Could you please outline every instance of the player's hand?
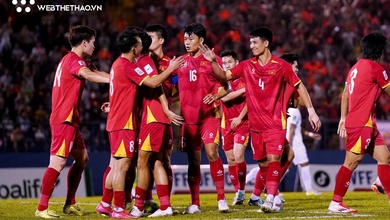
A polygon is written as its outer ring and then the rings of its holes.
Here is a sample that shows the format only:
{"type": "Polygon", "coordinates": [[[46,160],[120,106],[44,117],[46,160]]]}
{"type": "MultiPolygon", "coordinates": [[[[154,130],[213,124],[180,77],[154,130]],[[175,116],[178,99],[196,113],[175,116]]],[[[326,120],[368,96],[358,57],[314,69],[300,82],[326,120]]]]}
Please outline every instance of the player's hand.
{"type": "Polygon", "coordinates": [[[211,104],[216,101],[216,97],[214,95],[210,94],[206,95],[203,99],[203,103],[206,104],[211,104]]]}
{"type": "Polygon", "coordinates": [[[313,139],[317,140],[321,140],[322,138],[322,136],[321,135],[317,133],[313,133],[313,139]]]}
{"type": "Polygon", "coordinates": [[[175,70],[183,66],[185,62],[184,58],[182,57],[184,56],[181,56],[177,58],[175,57],[174,57],[171,59],[169,67],[171,67],[175,70]]]}
{"type": "Polygon", "coordinates": [[[340,119],[338,127],[337,134],[339,134],[339,136],[343,138],[347,137],[345,126],[345,119],[340,119]]]}
{"type": "Polygon", "coordinates": [[[232,129],[237,127],[242,121],[243,120],[238,117],[237,117],[235,118],[230,119],[231,123],[231,127],[232,129]]]}
{"type": "Polygon", "coordinates": [[[205,59],[211,62],[215,60],[216,58],[216,56],[214,52],[214,48],[212,49],[211,49],[205,44],[200,44],[199,47],[199,51],[201,52],[205,59]]]}
{"type": "Polygon", "coordinates": [[[315,132],[318,132],[321,126],[321,122],[317,114],[315,112],[311,114],[310,113],[308,118],[312,128],[315,132]]]}
{"type": "Polygon", "coordinates": [[[182,123],[184,119],[183,120],[182,116],[178,115],[173,112],[169,110],[165,112],[166,116],[168,117],[171,122],[172,123],[179,126],[183,124],[182,123]]]}
{"type": "Polygon", "coordinates": [[[101,108],[102,112],[107,113],[110,111],[110,103],[108,102],[106,102],[102,104],[101,108]]]}

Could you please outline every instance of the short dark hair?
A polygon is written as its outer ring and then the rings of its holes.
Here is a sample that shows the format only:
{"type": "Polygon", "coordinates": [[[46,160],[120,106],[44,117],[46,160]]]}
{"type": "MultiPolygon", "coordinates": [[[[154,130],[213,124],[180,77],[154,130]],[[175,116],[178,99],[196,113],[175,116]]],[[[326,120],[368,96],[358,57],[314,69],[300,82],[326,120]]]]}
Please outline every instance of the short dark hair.
{"type": "Polygon", "coordinates": [[[231,50],[226,50],[222,52],[221,52],[220,56],[221,58],[223,57],[230,56],[235,60],[239,59],[238,58],[237,53],[235,51],[231,50]]]}
{"type": "Polygon", "coordinates": [[[299,55],[295,53],[285,53],[281,56],[280,57],[280,58],[291,64],[295,63],[294,62],[294,61],[298,61],[299,57],[299,55]]]}
{"type": "Polygon", "coordinates": [[[145,31],[148,32],[155,32],[159,38],[163,38],[165,42],[166,41],[168,40],[168,33],[166,29],[161,25],[157,24],[152,24],[154,25],[150,25],[145,28],[145,31]]]}
{"type": "Polygon", "coordinates": [[[186,25],[184,29],[184,33],[187,33],[189,35],[194,34],[198,36],[200,38],[204,38],[205,40],[206,34],[206,30],[204,26],[202,24],[198,23],[191,23],[193,24],[186,25]]]}
{"type": "Polygon", "coordinates": [[[258,37],[264,41],[266,40],[270,42],[268,43],[271,44],[273,40],[273,34],[271,30],[269,28],[265,27],[260,27],[251,31],[249,35],[251,37],[249,38],[254,38],[258,37]]]}
{"type": "Polygon", "coordinates": [[[372,60],[376,60],[380,58],[386,46],[386,37],[380,33],[379,32],[375,32],[369,34],[364,37],[363,38],[360,43],[363,51],[363,58],[369,59],[372,60]]]}
{"type": "Polygon", "coordinates": [[[140,36],[142,42],[142,46],[143,48],[141,52],[142,53],[148,53],[150,45],[152,44],[152,40],[150,36],[144,31],[142,31],[139,36],[140,36]]]}
{"type": "Polygon", "coordinates": [[[118,35],[116,42],[119,49],[122,53],[128,53],[131,49],[132,48],[138,45],[138,42],[136,37],[140,35],[139,34],[136,30],[127,29],[118,35]]]}
{"type": "Polygon", "coordinates": [[[81,25],[75,26],[69,28],[69,33],[68,40],[72,48],[80,45],[81,44],[83,40],[85,40],[89,42],[92,38],[96,36],[96,31],[93,29],[86,26],[81,25]]]}

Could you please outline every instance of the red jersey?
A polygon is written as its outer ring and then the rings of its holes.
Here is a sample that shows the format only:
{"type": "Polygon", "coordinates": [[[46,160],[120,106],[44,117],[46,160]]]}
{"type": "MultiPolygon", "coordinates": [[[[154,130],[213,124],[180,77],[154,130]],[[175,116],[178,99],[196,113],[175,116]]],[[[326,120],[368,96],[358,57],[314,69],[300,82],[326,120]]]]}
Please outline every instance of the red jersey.
{"type": "MultiPolygon", "coordinates": [[[[206,118],[213,117],[218,117],[218,108],[216,107],[216,103],[210,104],[204,104],[203,99],[207,94],[212,93],[212,94],[216,93],[220,84],[218,78],[214,73],[210,62],[208,61],[201,55],[195,58],[187,54],[182,57],[185,59],[185,65],[177,70],[178,78],[178,84],[181,109],[181,114],[186,124],[201,124],[206,118]]],[[[222,62],[219,56],[216,61],[222,66],[222,62]]]]}
{"type": "Polygon", "coordinates": [[[244,61],[240,63],[229,71],[233,78],[243,77],[245,79],[246,89],[246,99],[248,110],[249,125],[251,130],[258,131],[262,131],[270,129],[286,129],[286,120],[287,104],[289,96],[285,95],[288,92],[287,85],[296,86],[301,82],[298,76],[293,71],[290,64],[278,57],[272,55],[271,60],[266,65],[262,66],[260,65],[255,57],[244,61]]]}
{"type": "MultiPolygon", "coordinates": [[[[172,78],[176,76],[177,74],[175,70],[174,72],[172,72],[170,76],[164,81],[162,85],[164,90],[164,92],[168,101],[168,106],[170,107],[172,103],[172,95],[175,84],[172,82],[172,78]]],[[[159,72],[163,72],[164,71],[169,67],[171,59],[167,56],[165,55],[157,62],[159,72]]]]}
{"type": "MultiPolygon", "coordinates": [[[[170,124],[170,121],[164,112],[159,98],[162,94],[162,88],[163,87],[159,86],[153,89],[145,86],[143,86],[141,91],[141,96],[143,100],[142,103],[142,120],[141,124],[145,125],[150,123],[157,122],[166,124],[170,124]]],[[[151,77],[158,76],[158,71],[152,59],[147,55],[143,55],[137,59],[137,66],[145,72],[151,77]]]]}
{"type": "Polygon", "coordinates": [[[107,131],[113,131],[126,129],[131,130],[137,130],[138,126],[137,120],[136,109],[138,88],[149,76],[149,75],[127,59],[123,57],[119,57],[113,64],[110,71],[110,89],[109,93],[110,109],[108,116],[106,128],[107,131]]]}
{"type": "MultiPolygon", "coordinates": [[[[245,93],[233,99],[226,102],[220,102],[222,107],[222,113],[221,128],[226,129],[230,129],[231,125],[231,121],[230,119],[238,117],[240,114],[245,105],[245,93]]],[[[243,78],[240,78],[230,81],[230,87],[232,92],[240,89],[245,88],[245,83],[243,78]]],[[[242,124],[243,124],[248,120],[246,115],[242,120],[242,124]]]]}
{"type": "Polygon", "coordinates": [[[386,71],[377,63],[368,59],[360,59],[351,69],[348,74],[346,82],[348,86],[348,111],[345,124],[346,127],[362,127],[364,126],[371,127],[375,126],[376,121],[375,112],[376,103],[381,94],[383,89],[390,85],[389,78],[386,71]]]}
{"type": "Polygon", "coordinates": [[[79,105],[81,98],[82,93],[84,89],[85,83],[85,79],[79,75],[80,70],[87,67],[86,62],[75,53],[74,52],[70,52],[62,58],[57,68],[54,80],[52,94],[52,112],[50,118],[50,124],[60,124],[66,122],[68,122],[77,127],[79,126],[80,118],[79,105]]]}

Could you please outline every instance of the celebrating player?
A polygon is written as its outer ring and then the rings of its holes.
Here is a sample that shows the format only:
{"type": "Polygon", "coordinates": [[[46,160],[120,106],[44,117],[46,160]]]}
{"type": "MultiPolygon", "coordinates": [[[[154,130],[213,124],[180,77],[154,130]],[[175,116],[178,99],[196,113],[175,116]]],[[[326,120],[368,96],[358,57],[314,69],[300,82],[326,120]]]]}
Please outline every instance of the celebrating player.
{"type": "Polygon", "coordinates": [[[74,158],[74,162],[70,168],[68,173],[67,184],[67,192],[66,201],[62,211],[66,214],[84,215],[84,211],[80,209],[76,203],[75,195],[88,159],[85,143],[80,133],[79,128],[80,116],[79,105],[86,80],[98,83],[109,83],[109,74],[95,70],[92,66],[88,65],[85,59],[91,57],[94,50],[94,46],[96,31],[86,26],[71,27],[68,39],[71,46],[71,51],[63,57],[58,65],[53,85],[52,96],[52,112],[50,118],[50,124],[52,136],[52,140],[50,152],[50,163],[44,174],[42,181],[42,187],[38,207],[34,215],[43,218],[60,218],[54,211],[48,209],[48,203],[54,189],[55,183],[67,160],[70,154],[74,158]]]}
{"type": "Polygon", "coordinates": [[[250,47],[254,57],[240,63],[235,67],[227,71],[223,71],[217,62],[215,53],[205,45],[200,45],[200,50],[204,57],[211,62],[215,74],[223,81],[243,77],[246,85],[246,98],[248,109],[248,116],[251,133],[253,156],[258,163],[261,169],[268,167],[268,173],[266,178],[267,197],[265,202],[261,207],[262,212],[269,212],[273,211],[274,199],[277,191],[281,176],[281,171],[280,160],[285,143],[286,135],[286,118],[285,91],[286,85],[295,86],[309,113],[309,120],[315,132],[320,128],[321,123],[312,105],[310,97],[305,87],[301,82],[297,75],[292,71],[291,65],[270,53],[269,47],[272,42],[273,36],[272,32],[268,28],[262,27],[254,30],[250,33],[250,47]]]}
{"type": "Polygon", "coordinates": [[[339,122],[338,133],[341,137],[346,138],[346,154],[344,162],[337,174],[333,197],[328,208],[330,213],[356,213],[357,210],[349,208],[342,201],[348,189],[350,180],[353,172],[361,161],[366,153],[370,154],[378,163],[378,175],[387,194],[390,199],[390,168],[388,162],[390,158],[389,150],[386,146],[384,141],[376,126],[375,108],[378,100],[383,91],[390,96],[390,79],[383,67],[378,64],[386,46],[386,37],[379,33],[372,33],[365,36],[361,41],[362,51],[363,56],[349,71],[342,96],[341,107],[341,117],[339,122]]]}
{"type": "MultiPolygon", "coordinates": [[[[216,93],[220,84],[217,77],[214,73],[210,61],[204,58],[199,49],[199,45],[203,44],[206,36],[206,31],[203,25],[196,23],[187,25],[184,29],[184,44],[188,54],[184,55],[185,65],[177,70],[178,78],[178,84],[181,108],[181,114],[184,120],[182,128],[182,150],[187,153],[189,163],[188,168],[188,182],[191,194],[191,203],[184,212],[189,214],[201,212],[199,196],[201,177],[200,165],[202,144],[204,144],[205,149],[210,165],[210,172],[216,186],[217,191],[218,209],[221,213],[230,210],[225,200],[224,185],[224,171],[222,162],[218,154],[219,134],[220,120],[218,116],[218,108],[215,103],[211,104],[203,104],[203,98],[210,93],[216,93]]],[[[221,59],[217,57],[218,65],[222,65],[221,59]]]]}

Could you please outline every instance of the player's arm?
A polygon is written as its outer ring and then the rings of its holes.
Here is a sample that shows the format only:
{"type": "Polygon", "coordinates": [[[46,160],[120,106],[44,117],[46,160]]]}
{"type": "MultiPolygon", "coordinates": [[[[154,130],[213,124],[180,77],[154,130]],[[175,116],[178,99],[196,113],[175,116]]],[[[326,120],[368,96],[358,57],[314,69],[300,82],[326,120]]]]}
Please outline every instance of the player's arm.
{"type": "Polygon", "coordinates": [[[109,83],[109,74],[105,72],[101,71],[97,71],[97,70],[92,71],[88,68],[83,68],[79,70],[79,75],[89,81],[97,83],[109,83]]]}
{"type": "Polygon", "coordinates": [[[216,101],[217,100],[222,98],[229,94],[231,90],[230,85],[229,83],[224,83],[224,87],[220,87],[217,93],[215,94],[211,94],[211,93],[206,95],[203,99],[203,103],[206,104],[210,104],[216,101]]]}
{"type": "Polygon", "coordinates": [[[304,129],[303,134],[312,138],[316,140],[321,140],[322,136],[320,134],[312,132],[305,130],[304,129]]]}
{"type": "Polygon", "coordinates": [[[212,50],[206,45],[200,44],[199,47],[200,52],[201,52],[205,59],[206,59],[211,62],[213,70],[213,71],[222,83],[229,80],[232,79],[231,75],[222,69],[220,65],[218,63],[216,59],[216,56],[213,50],[212,50]]]}
{"type": "Polygon", "coordinates": [[[321,126],[321,122],[313,107],[311,100],[311,99],[306,88],[303,84],[302,82],[300,83],[299,84],[297,90],[300,96],[300,100],[302,100],[308,111],[309,115],[308,119],[312,127],[315,132],[318,132],[321,126]]]}
{"type": "Polygon", "coordinates": [[[245,88],[241,88],[241,89],[231,92],[222,98],[220,99],[224,102],[226,102],[234,99],[240,96],[245,93],[245,88]]]}
{"type": "Polygon", "coordinates": [[[390,96],[390,85],[388,86],[387,87],[383,89],[385,93],[389,96],[390,96]]]}
{"type": "Polygon", "coordinates": [[[173,71],[181,67],[184,63],[184,59],[181,57],[176,58],[174,57],[171,61],[169,67],[164,71],[160,74],[159,74],[154,77],[150,77],[144,80],[143,85],[147,86],[151,88],[155,88],[161,84],[164,80],[166,80],[173,71]]]}
{"type": "Polygon", "coordinates": [[[164,92],[160,95],[159,99],[161,103],[163,110],[166,115],[172,123],[179,126],[181,125],[183,120],[184,120],[181,116],[176,114],[169,109],[168,104],[168,102],[165,94],[164,92]]]}
{"type": "Polygon", "coordinates": [[[342,137],[347,137],[345,126],[345,121],[348,111],[348,98],[349,100],[348,93],[348,83],[345,83],[345,87],[342,94],[341,105],[341,115],[338,127],[337,133],[342,137]]]}
{"type": "Polygon", "coordinates": [[[290,144],[291,147],[292,145],[292,143],[293,137],[295,133],[296,129],[296,125],[292,123],[290,123],[289,131],[288,136],[288,141],[290,144]]]}
{"type": "Polygon", "coordinates": [[[241,123],[243,119],[247,114],[247,104],[245,104],[238,117],[230,119],[231,121],[231,128],[235,128],[236,127],[241,123]]]}
{"type": "Polygon", "coordinates": [[[101,108],[102,112],[107,113],[111,112],[110,111],[110,102],[106,102],[102,104],[101,108]]]}

